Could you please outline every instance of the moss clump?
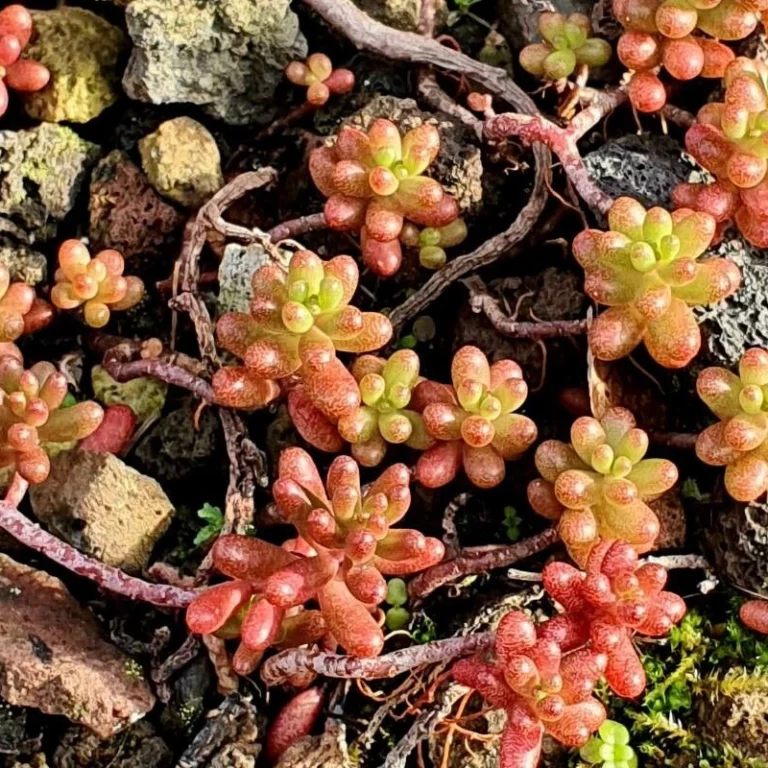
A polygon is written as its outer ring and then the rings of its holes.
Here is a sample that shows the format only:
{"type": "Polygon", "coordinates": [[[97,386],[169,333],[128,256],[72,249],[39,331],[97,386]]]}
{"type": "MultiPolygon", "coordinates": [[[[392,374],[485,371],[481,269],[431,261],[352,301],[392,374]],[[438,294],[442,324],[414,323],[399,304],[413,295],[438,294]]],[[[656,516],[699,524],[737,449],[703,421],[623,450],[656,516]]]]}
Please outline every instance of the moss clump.
{"type": "Polygon", "coordinates": [[[91,120],[116,101],[119,95],[120,72],[118,66],[125,43],[125,37],[121,31],[96,14],[84,9],[65,6],[56,10],[34,13],[35,39],[25,52],[26,56],[41,61],[51,72],[51,81],[45,89],[25,97],[25,109],[31,117],[43,121],[84,123],[91,120]]]}

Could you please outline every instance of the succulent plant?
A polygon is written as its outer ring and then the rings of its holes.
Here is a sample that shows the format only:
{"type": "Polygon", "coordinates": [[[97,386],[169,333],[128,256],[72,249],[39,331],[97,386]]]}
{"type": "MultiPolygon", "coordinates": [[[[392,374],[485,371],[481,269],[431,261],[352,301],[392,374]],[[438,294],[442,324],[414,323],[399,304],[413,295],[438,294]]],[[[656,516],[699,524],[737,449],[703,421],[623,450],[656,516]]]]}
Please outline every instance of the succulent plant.
{"type": "Polygon", "coordinates": [[[35,92],[45,87],[50,79],[50,71],[41,63],[33,60],[20,58],[22,52],[30,40],[33,29],[33,18],[26,8],[19,4],[12,4],[0,11],[0,117],[7,111],[9,98],[8,88],[24,93],[35,92]]]}
{"type": "Polygon", "coordinates": [[[55,284],[51,291],[51,300],[56,307],[63,310],[74,310],[82,306],[84,323],[94,328],[101,328],[108,323],[112,311],[126,310],[136,305],[144,296],[144,285],[140,278],[133,276],[123,277],[124,259],[118,251],[111,249],[102,250],[92,259],[86,246],[79,240],[71,239],[62,243],[58,253],[59,267],[55,274],[55,284]]]}
{"type": "Polygon", "coordinates": [[[584,14],[574,13],[567,16],[557,12],[541,12],[538,21],[538,28],[544,42],[532,44],[523,48],[519,57],[521,66],[530,73],[547,80],[553,81],[569,77],[579,65],[598,67],[607,64],[611,57],[612,51],[610,44],[605,40],[591,36],[592,26],[588,17],[584,14]]]}
{"type": "Polygon", "coordinates": [[[613,7],[615,18],[626,28],[617,45],[617,55],[625,66],[634,72],[628,88],[629,97],[634,107],[641,112],[655,112],[666,104],[666,92],[657,72],[662,65],[673,78],[680,80],[690,80],[698,76],[709,78],[721,78],[735,54],[719,40],[733,40],[745,38],[757,24],[760,15],[754,11],[763,0],[619,0],[614,0],[613,7]],[[696,34],[697,30],[712,35],[714,39],[696,34]]]}
{"type": "Polygon", "coordinates": [[[357,287],[359,272],[356,264],[350,256],[338,256],[325,263],[311,251],[298,251],[291,259],[287,272],[273,263],[259,268],[252,277],[253,297],[249,313],[229,312],[219,318],[216,329],[218,341],[224,348],[244,361],[244,366],[222,368],[214,376],[212,384],[219,403],[242,408],[260,408],[279,394],[275,381],[296,375],[301,379],[303,393],[323,417],[335,422],[361,405],[357,382],[336,357],[337,352],[363,353],[378,349],[391,339],[392,326],[386,317],[378,313],[362,312],[349,303],[357,287]]]}
{"type": "Polygon", "coordinates": [[[352,373],[358,383],[362,401],[361,406],[338,422],[338,430],[341,437],[352,445],[352,455],[364,466],[377,466],[385,456],[387,444],[404,444],[417,450],[425,450],[435,442],[427,433],[420,414],[408,408],[412,395],[412,390],[418,384],[420,362],[417,354],[411,350],[398,350],[387,360],[370,355],[360,356],[352,366],[352,373]]]}
{"type": "Polygon", "coordinates": [[[324,105],[332,95],[346,93],[352,90],[355,84],[355,77],[353,72],[347,69],[334,69],[330,58],[324,54],[314,53],[309,56],[305,62],[293,61],[286,68],[285,72],[288,79],[296,85],[307,87],[307,102],[311,105],[316,107],[324,105]]]}
{"type": "Polygon", "coordinates": [[[697,391],[700,397],[720,421],[704,430],[697,438],[696,451],[701,461],[713,466],[725,466],[725,487],[729,494],[738,501],[752,501],[768,490],[768,351],[760,348],[751,348],[744,353],[739,363],[738,375],[719,367],[710,367],[700,373],[697,380],[697,391]]]}
{"type": "Polygon", "coordinates": [[[768,603],[764,600],[752,600],[746,602],[740,607],[739,614],[741,621],[748,627],[754,631],[768,635],[768,603]]]}
{"type": "Polygon", "coordinates": [[[658,518],[645,501],[659,496],[673,486],[678,477],[676,466],[665,459],[644,459],[648,446],[648,434],[637,428],[633,414],[623,408],[609,408],[600,420],[589,417],[580,417],[571,426],[571,444],[555,440],[547,440],[536,449],[535,462],[541,477],[528,485],[528,499],[534,510],[548,519],[558,522],[559,533],[571,556],[580,565],[585,567],[590,553],[601,538],[607,540],[624,539],[640,553],[650,550],[659,532],[658,518]]]}
{"type": "Polygon", "coordinates": [[[619,723],[612,720],[606,720],[598,730],[598,734],[590,739],[579,752],[581,759],[591,765],[601,765],[605,768],[637,768],[638,764],[637,755],[630,745],[630,735],[628,729],[619,723]]]}
{"type": "Polygon", "coordinates": [[[224,636],[239,636],[251,659],[265,651],[279,637],[282,624],[310,600],[317,600],[321,612],[313,621],[316,639],[327,631],[350,654],[363,657],[379,655],[383,644],[383,633],[373,614],[388,594],[384,575],[402,576],[418,572],[440,561],[445,553],[442,543],[411,529],[394,529],[394,525],[406,514],[410,504],[410,471],[400,463],[387,468],[366,490],[361,489],[358,465],[349,457],[337,457],[331,465],[325,486],[311,457],[300,448],[290,448],[281,453],[278,478],[271,489],[276,504],[284,519],[295,527],[300,537],[286,545],[293,553],[248,537],[231,535],[220,537],[213,549],[213,564],[224,574],[239,581],[229,582],[229,592],[221,585],[208,590],[190,606],[186,620],[194,633],[226,632],[224,636]]]}
{"type": "Polygon", "coordinates": [[[440,227],[427,227],[421,230],[415,225],[406,221],[400,235],[400,242],[407,247],[414,247],[419,249],[419,262],[426,269],[440,269],[447,262],[447,255],[445,249],[459,244],[467,237],[467,228],[463,219],[458,218],[448,224],[440,227]]]}
{"type": "Polygon", "coordinates": [[[432,382],[422,382],[414,390],[414,409],[421,412],[426,432],[438,442],[420,456],[415,469],[415,478],[426,487],[435,488],[450,482],[462,467],[471,482],[481,488],[490,488],[500,484],[505,475],[505,462],[519,458],[536,439],[538,429],[531,419],[516,412],[524,402],[528,391],[519,366],[513,360],[500,360],[490,365],[484,353],[476,347],[464,346],[456,352],[451,366],[452,387],[432,382]]]}
{"type": "Polygon", "coordinates": [[[12,355],[0,356],[0,388],[3,394],[0,411],[0,469],[12,469],[31,484],[42,483],[50,473],[50,462],[45,450],[46,443],[67,443],[85,438],[96,430],[103,418],[103,411],[97,403],[90,401],[81,402],[68,407],[62,407],[67,391],[67,380],[51,363],[39,362],[26,371],[20,357],[12,355]]]}
{"type": "Polygon", "coordinates": [[[329,227],[336,230],[360,232],[364,263],[376,274],[387,277],[397,273],[402,261],[400,237],[406,220],[416,225],[433,228],[445,227],[458,217],[458,207],[454,198],[445,193],[440,183],[424,174],[436,157],[440,147],[439,133],[433,125],[423,124],[402,136],[394,123],[384,118],[372,122],[367,132],[348,126],[341,128],[334,145],[317,148],[310,154],[309,169],[316,186],[328,199],[325,206],[325,220],[329,227]]]}
{"type": "Polygon", "coordinates": [[[768,246],[768,215],[765,210],[768,191],[768,92],[768,67],[760,60],[739,57],[729,64],[724,75],[725,94],[723,102],[709,102],[700,109],[695,123],[685,134],[686,149],[717,178],[714,184],[680,184],[673,191],[675,205],[689,207],[709,213],[717,220],[721,231],[732,218],[746,239],[759,247],[768,246]]]}
{"type": "Polygon", "coordinates": [[[9,271],[4,265],[0,265],[0,343],[13,342],[25,333],[31,333],[47,325],[52,318],[52,309],[48,303],[41,299],[37,298],[33,287],[23,282],[11,282],[9,271]]]}
{"type": "Polygon", "coordinates": [[[646,211],[641,204],[631,198],[621,197],[614,202],[608,214],[609,232],[589,229],[579,233],[573,243],[573,254],[585,271],[585,292],[596,301],[609,306],[592,324],[589,335],[590,346],[597,359],[612,360],[627,356],[642,340],[652,358],[665,367],[679,368],[688,364],[701,347],[701,333],[690,307],[714,303],[734,293],[740,284],[741,276],[738,267],[728,259],[714,258],[697,261],[710,244],[715,233],[715,221],[709,214],[682,208],[671,214],[659,207],[646,211]]]}

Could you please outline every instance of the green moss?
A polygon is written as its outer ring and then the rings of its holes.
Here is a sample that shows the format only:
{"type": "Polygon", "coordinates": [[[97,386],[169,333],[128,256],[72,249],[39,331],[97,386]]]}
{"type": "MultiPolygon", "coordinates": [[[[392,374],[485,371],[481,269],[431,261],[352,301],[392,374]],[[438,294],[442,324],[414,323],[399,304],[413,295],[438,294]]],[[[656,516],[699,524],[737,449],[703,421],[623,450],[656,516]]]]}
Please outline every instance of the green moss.
{"type": "Polygon", "coordinates": [[[164,406],[168,388],[167,384],[152,378],[142,377],[124,383],[120,383],[113,379],[102,366],[94,366],[91,372],[91,380],[95,398],[105,405],[125,404],[132,409],[138,421],[142,423],[159,414],[164,406]]]}

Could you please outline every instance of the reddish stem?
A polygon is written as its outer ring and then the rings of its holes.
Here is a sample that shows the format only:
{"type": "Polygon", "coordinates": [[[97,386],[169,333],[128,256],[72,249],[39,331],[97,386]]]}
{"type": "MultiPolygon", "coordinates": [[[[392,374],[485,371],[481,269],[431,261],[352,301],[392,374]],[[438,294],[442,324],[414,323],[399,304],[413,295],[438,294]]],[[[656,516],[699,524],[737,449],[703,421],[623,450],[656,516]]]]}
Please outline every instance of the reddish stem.
{"type": "Polygon", "coordinates": [[[283,651],[268,659],[261,668],[263,682],[269,687],[280,685],[296,675],[311,672],[328,677],[341,678],[360,678],[368,680],[394,677],[408,670],[425,665],[450,661],[458,657],[489,649],[493,641],[493,633],[489,632],[446,639],[409,647],[377,657],[363,658],[326,653],[315,648],[300,648],[283,651]]]}
{"type": "Polygon", "coordinates": [[[544,143],[557,155],[567,175],[577,192],[588,205],[596,211],[603,214],[607,213],[613,203],[613,199],[607,195],[593,182],[579,153],[576,143],[587,119],[565,129],[559,127],[540,116],[532,116],[513,113],[503,113],[485,121],[484,132],[486,139],[497,142],[503,141],[513,136],[519,137],[527,144],[538,142],[544,143]]]}
{"type": "Polygon", "coordinates": [[[130,599],[168,608],[184,608],[196,597],[196,593],[168,585],[153,584],[128,575],[113,567],[104,564],[83,554],[73,547],[44,530],[21,513],[15,506],[23,497],[27,483],[16,474],[5,499],[0,504],[0,527],[18,541],[52,560],[63,567],[96,583],[103,588],[130,599]]]}
{"type": "Polygon", "coordinates": [[[649,438],[652,443],[671,448],[683,450],[694,450],[696,445],[697,435],[690,433],[662,432],[649,433],[649,438]]]}
{"type": "Polygon", "coordinates": [[[284,222],[272,228],[267,233],[273,242],[277,242],[288,239],[294,239],[309,232],[327,228],[325,217],[323,212],[313,214],[299,217],[295,219],[284,222]]]}
{"type": "Polygon", "coordinates": [[[553,526],[536,535],[515,544],[489,547],[469,548],[465,549],[456,557],[450,560],[446,560],[428,569],[412,580],[409,585],[409,594],[414,599],[422,599],[441,586],[469,575],[481,573],[494,569],[512,565],[546,549],[556,542],[560,536],[553,526]]]}

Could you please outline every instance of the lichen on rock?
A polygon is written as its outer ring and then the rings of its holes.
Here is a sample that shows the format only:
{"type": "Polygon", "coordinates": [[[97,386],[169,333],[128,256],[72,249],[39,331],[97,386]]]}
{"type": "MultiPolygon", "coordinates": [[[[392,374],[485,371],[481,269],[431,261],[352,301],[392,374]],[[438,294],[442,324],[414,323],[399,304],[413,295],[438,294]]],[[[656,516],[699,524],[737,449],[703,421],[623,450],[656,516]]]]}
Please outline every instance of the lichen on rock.
{"type": "Polygon", "coordinates": [[[146,377],[141,377],[121,383],[112,378],[102,366],[98,365],[91,368],[91,382],[95,399],[106,406],[121,404],[129,406],[140,424],[158,416],[162,410],[166,399],[168,388],[166,383],[154,378],[146,377]]]}
{"type": "Polygon", "coordinates": [[[24,102],[26,111],[33,118],[44,121],[85,123],[96,117],[118,99],[120,78],[119,64],[126,42],[123,32],[95,13],[82,8],[64,6],[53,10],[33,13],[35,36],[24,56],[40,61],[51,71],[51,80],[43,90],[25,95],[24,102]]]}
{"type": "Polygon", "coordinates": [[[111,566],[132,572],[141,571],[147,564],[154,545],[168,527],[174,508],[159,483],[128,466],[112,454],[74,450],[60,454],[51,463],[51,474],[45,482],[30,489],[30,500],[37,518],[59,536],[77,548],[111,566]]]}
{"type": "Polygon", "coordinates": [[[23,244],[15,242],[9,238],[0,238],[0,263],[8,269],[12,281],[22,281],[32,285],[45,283],[47,275],[47,260],[45,255],[23,244]]]}
{"type": "Polygon", "coordinates": [[[92,615],[75,601],[59,579],[19,563],[0,553],[0,695],[11,704],[37,708],[48,714],[61,715],[86,726],[103,738],[107,738],[143,715],[153,707],[154,698],[143,676],[126,674],[130,659],[101,638],[101,632],[92,615]]]}
{"type": "MultiPolygon", "coordinates": [[[[424,0],[355,0],[356,4],[369,15],[387,25],[405,31],[415,32],[418,28],[422,6],[424,0]]],[[[435,0],[435,16],[438,27],[447,17],[447,6],[445,0],[435,0]]]]}
{"type": "MultiPolygon", "coordinates": [[[[274,262],[272,258],[259,243],[253,243],[245,246],[235,243],[231,243],[226,246],[218,271],[219,281],[219,291],[217,299],[217,309],[220,314],[231,311],[248,312],[252,295],[252,277],[256,269],[274,262]]],[[[283,264],[286,268],[291,255],[286,252],[286,258],[283,264]]]]}
{"type": "Polygon", "coordinates": [[[73,207],[88,170],[97,160],[100,150],[98,146],[81,138],[68,127],[50,123],[42,123],[34,128],[17,131],[0,131],[0,225],[7,224],[9,230],[20,227],[32,241],[47,240],[55,236],[59,223],[73,207]]]}
{"type": "Polygon", "coordinates": [[[199,207],[223,185],[220,153],[215,140],[206,127],[189,117],[179,117],[160,124],[157,130],[140,141],[139,146],[143,169],[152,185],[160,194],[188,207],[199,207]]]}
{"type": "Polygon", "coordinates": [[[125,91],[132,98],[157,104],[185,102],[203,106],[209,114],[231,124],[266,123],[275,115],[274,93],[276,86],[283,81],[283,68],[292,60],[305,58],[307,51],[306,42],[299,29],[298,18],[290,9],[290,0],[212,0],[202,3],[197,0],[133,0],[126,9],[126,23],[134,46],[123,80],[125,91]]]}
{"type": "MultiPolygon", "coordinates": [[[[140,267],[146,262],[148,267],[161,256],[167,255],[185,220],[179,211],[157,194],[140,168],[122,151],[114,150],[101,160],[94,169],[91,177],[89,206],[90,218],[89,232],[93,249],[115,248],[130,262],[138,261],[140,267]]],[[[167,269],[168,259],[163,259],[162,268],[167,269]]]]}

